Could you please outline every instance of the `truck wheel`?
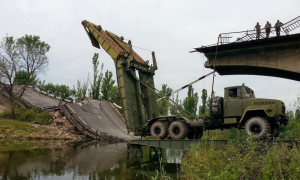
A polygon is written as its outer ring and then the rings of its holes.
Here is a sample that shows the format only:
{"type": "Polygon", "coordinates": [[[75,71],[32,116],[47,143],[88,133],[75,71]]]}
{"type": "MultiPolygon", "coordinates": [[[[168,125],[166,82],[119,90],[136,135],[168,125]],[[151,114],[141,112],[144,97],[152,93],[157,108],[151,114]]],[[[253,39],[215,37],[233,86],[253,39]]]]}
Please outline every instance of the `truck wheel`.
{"type": "Polygon", "coordinates": [[[187,138],[191,140],[192,139],[201,139],[203,135],[203,129],[197,129],[196,133],[195,131],[190,131],[187,136],[187,138]]]}
{"type": "Polygon", "coordinates": [[[158,121],[154,123],[153,123],[150,129],[151,135],[151,136],[156,137],[161,139],[165,139],[167,136],[168,135],[167,124],[163,122],[159,121],[158,121]]]}
{"type": "Polygon", "coordinates": [[[253,136],[254,134],[254,138],[258,140],[262,140],[267,138],[268,134],[270,134],[271,130],[271,128],[269,122],[265,119],[261,117],[252,117],[246,122],[245,127],[245,132],[248,137],[253,136]]]}
{"type": "Polygon", "coordinates": [[[185,139],[187,137],[188,131],[187,125],[184,122],[180,121],[174,121],[174,123],[173,121],[169,127],[169,134],[172,140],[173,139],[185,139]]]}
{"type": "Polygon", "coordinates": [[[271,137],[275,137],[275,138],[279,136],[280,131],[279,130],[279,125],[277,124],[273,125],[271,127],[271,134],[270,132],[271,136],[271,137]]]}

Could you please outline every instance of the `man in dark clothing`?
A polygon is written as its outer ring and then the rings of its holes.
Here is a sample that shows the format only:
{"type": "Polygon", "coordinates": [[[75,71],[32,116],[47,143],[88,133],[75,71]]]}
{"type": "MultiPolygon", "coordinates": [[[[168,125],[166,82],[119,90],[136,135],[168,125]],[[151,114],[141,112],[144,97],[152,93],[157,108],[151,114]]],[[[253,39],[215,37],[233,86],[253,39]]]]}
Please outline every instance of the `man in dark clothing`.
{"type": "Polygon", "coordinates": [[[280,36],[281,26],[284,24],[282,23],[278,20],[277,21],[274,27],[276,31],[276,35],[277,37],[280,36]]]}
{"type": "Polygon", "coordinates": [[[261,25],[260,27],[259,23],[258,21],[254,29],[256,29],[256,40],[260,38],[260,34],[261,30],[260,32],[261,28],[261,25]]]}
{"type": "Polygon", "coordinates": [[[270,23],[269,22],[268,20],[265,26],[266,34],[266,38],[268,38],[270,33],[271,27],[272,27],[270,23]]]}

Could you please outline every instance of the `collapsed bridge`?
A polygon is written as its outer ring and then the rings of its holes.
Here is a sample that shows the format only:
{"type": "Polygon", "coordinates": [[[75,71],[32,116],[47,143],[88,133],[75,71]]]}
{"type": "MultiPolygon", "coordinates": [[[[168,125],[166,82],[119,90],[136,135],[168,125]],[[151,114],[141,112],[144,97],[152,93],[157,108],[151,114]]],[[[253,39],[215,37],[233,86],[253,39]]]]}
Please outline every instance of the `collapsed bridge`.
{"type": "MultiPolygon", "coordinates": [[[[134,139],[134,135],[128,134],[125,120],[123,116],[115,107],[111,102],[103,100],[85,100],[78,103],[69,103],[63,102],[50,95],[47,95],[33,88],[27,87],[20,101],[28,107],[36,107],[43,111],[53,111],[58,110],[65,115],[70,122],[80,131],[87,136],[94,139],[107,141],[114,142],[123,142],[129,140],[134,139]]],[[[17,93],[20,87],[16,86],[15,90],[17,93]]]]}
{"type": "Polygon", "coordinates": [[[64,114],[76,127],[79,130],[86,135],[94,139],[105,140],[107,141],[120,142],[132,139],[135,137],[130,134],[128,134],[124,118],[114,106],[113,104],[108,101],[100,100],[94,100],[88,101],[86,100],[79,103],[60,103],[59,107],[64,114]]]}

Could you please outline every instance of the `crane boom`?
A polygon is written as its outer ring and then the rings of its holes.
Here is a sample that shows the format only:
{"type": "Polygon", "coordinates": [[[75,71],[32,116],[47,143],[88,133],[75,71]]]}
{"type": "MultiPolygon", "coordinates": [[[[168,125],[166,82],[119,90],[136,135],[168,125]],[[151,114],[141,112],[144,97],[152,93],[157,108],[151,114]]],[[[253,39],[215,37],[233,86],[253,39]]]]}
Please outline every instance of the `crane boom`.
{"type": "Polygon", "coordinates": [[[153,65],[149,66],[147,62],[142,59],[132,48],[131,42],[129,39],[128,43],[124,42],[124,37],[120,37],[113,33],[108,31],[104,31],[100,25],[96,25],[88,21],[84,20],[82,24],[86,32],[90,39],[93,46],[100,49],[100,46],[111,56],[114,61],[116,70],[118,89],[121,97],[124,114],[128,131],[138,132],[140,127],[145,121],[145,119],[151,119],[159,116],[156,101],[156,94],[147,88],[149,87],[154,87],[154,73],[157,69],[157,65],[154,52],[152,52],[153,65]],[[139,76],[135,75],[138,70],[139,76]]]}

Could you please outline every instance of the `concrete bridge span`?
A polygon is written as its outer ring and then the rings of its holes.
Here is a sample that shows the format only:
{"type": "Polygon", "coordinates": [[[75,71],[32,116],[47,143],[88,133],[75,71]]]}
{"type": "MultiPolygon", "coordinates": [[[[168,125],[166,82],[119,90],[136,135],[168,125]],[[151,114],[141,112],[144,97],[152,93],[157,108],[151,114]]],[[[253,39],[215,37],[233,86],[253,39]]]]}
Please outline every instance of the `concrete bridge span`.
{"type": "Polygon", "coordinates": [[[293,35],[289,35],[248,41],[231,43],[227,44],[202,47],[194,49],[198,52],[204,53],[207,58],[204,67],[214,69],[221,75],[260,75],[277,77],[300,81],[300,34],[295,34],[293,35]],[[216,61],[215,60],[216,51],[217,52],[216,61]]]}

